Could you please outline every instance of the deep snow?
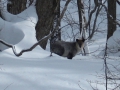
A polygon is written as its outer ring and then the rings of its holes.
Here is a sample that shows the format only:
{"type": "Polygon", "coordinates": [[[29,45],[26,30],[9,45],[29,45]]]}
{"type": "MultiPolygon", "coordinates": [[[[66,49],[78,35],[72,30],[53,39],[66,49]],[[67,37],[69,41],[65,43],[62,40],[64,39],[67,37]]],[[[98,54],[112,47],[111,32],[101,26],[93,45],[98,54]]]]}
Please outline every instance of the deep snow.
{"type": "MultiPolygon", "coordinates": [[[[105,87],[103,83],[105,83],[104,76],[104,62],[100,55],[99,54],[104,48],[106,39],[105,38],[103,34],[99,34],[99,35],[94,36],[93,41],[89,43],[89,47],[91,54],[91,56],[85,56],[79,55],[75,56],[72,60],[70,60],[66,58],[58,56],[54,54],[53,55],[52,57],[48,57],[50,56],[49,47],[47,47],[48,49],[44,50],[42,49],[38,46],[33,50],[29,52],[25,52],[22,56],[18,57],[16,57],[13,53],[12,49],[6,47],[0,43],[0,49],[5,51],[0,52],[0,90],[82,90],[82,88],[85,90],[93,90],[91,86],[91,85],[95,88],[101,90],[105,90],[105,87]],[[102,83],[103,85],[99,84],[102,83]]],[[[5,17],[4,18],[8,21],[5,21],[0,18],[0,39],[2,39],[11,44],[15,45],[17,52],[30,47],[35,43],[37,42],[36,38],[35,37],[35,28],[34,28],[37,22],[37,17],[36,13],[35,8],[34,6],[30,6],[28,9],[17,15],[11,15],[8,17],[7,13],[3,12],[3,13],[5,17]]],[[[118,64],[119,62],[112,60],[107,61],[112,64],[118,64]]],[[[117,58],[119,61],[119,57],[114,57],[112,58],[117,58]]]]}

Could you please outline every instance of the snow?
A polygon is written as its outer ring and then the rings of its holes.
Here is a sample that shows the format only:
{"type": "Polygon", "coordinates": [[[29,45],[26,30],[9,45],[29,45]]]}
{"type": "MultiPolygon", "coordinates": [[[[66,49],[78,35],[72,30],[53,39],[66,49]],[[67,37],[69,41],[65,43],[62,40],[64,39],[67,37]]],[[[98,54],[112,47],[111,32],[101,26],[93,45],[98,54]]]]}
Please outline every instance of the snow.
{"type": "MultiPolygon", "coordinates": [[[[99,54],[103,48],[104,48],[106,39],[96,35],[93,39],[93,43],[88,45],[91,52],[91,56],[85,56],[79,55],[75,56],[72,60],[53,54],[52,58],[48,55],[50,55],[50,51],[48,50],[44,50],[38,46],[33,50],[29,52],[25,52],[22,56],[18,57],[15,56],[11,48],[8,48],[0,43],[0,50],[2,50],[2,52],[0,52],[0,90],[84,90],[93,90],[92,87],[93,87],[100,90],[105,90],[105,86],[98,83],[98,82],[103,83],[105,83],[104,76],[104,62],[100,55],[99,54]]],[[[0,18],[0,39],[1,39],[11,44],[15,45],[17,52],[19,52],[24,49],[29,48],[35,43],[37,42],[36,38],[35,37],[35,26],[37,22],[38,19],[35,8],[34,6],[30,6],[30,7],[21,13],[17,15],[11,15],[8,13],[2,12],[4,15],[5,20],[4,20],[0,18]]],[[[117,64],[120,62],[116,62],[113,60],[109,60],[108,62],[112,64],[117,64]]],[[[119,61],[119,57],[115,57],[118,59],[119,61]]]]}
{"type": "MultiPolygon", "coordinates": [[[[10,55],[9,55],[4,52],[3,52],[0,57],[0,64],[1,62],[0,77],[2,78],[0,81],[0,89],[3,90],[9,85],[11,85],[6,89],[11,90],[22,90],[20,89],[27,90],[40,90],[38,89],[45,90],[62,90],[60,89],[67,90],[79,90],[80,88],[78,84],[80,84],[80,86],[87,89],[87,87],[91,88],[90,87],[87,81],[88,80],[96,80],[96,73],[102,73],[101,70],[102,64],[102,60],[98,61],[94,60],[91,61],[86,58],[87,57],[82,57],[81,60],[78,58],[73,59],[75,60],[69,60],[65,58],[60,58],[62,57],[56,56],[50,57],[46,55],[43,59],[43,57],[40,58],[36,57],[27,58],[23,57],[18,57],[20,58],[10,55]],[[93,69],[94,67],[98,67],[94,69],[93,69]]],[[[39,53],[40,54],[44,52],[39,53]]]]}
{"type": "MultiPolygon", "coordinates": [[[[20,46],[22,49],[22,47],[26,48],[31,46],[36,42],[37,42],[36,38],[35,37],[35,28],[34,28],[36,24],[38,19],[37,16],[35,9],[35,7],[34,6],[30,6],[28,9],[17,15],[16,16],[14,15],[15,16],[13,20],[12,18],[12,23],[5,21],[4,22],[1,18],[1,22],[6,24],[3,27],[2,25],[2,29],[0,34],[0,38],[11,44],[17,44],[15,45],[19,48],[17,49],[18,51],[20,46]],[[30,40],[28,44],[26,41],[28,40],[30,40]],[[24,34],[27,33],[27,35],[24,34]],[[21,39],[25,38],[24,39],[24,40],[21,39]],[[30,38],[33,37],[35,38],[30,38]],[[31,11],[32,9],[32,13],[31,11]],[[12,39],[9,39],[10,38],[12,39]]],[[[2,46],[1,50],[2,49],[7,49],[3,47],[5,46],[2,46]]],[[[3,17],[7,20],[8,20],[7,17],[3,17]]],[[[5,11],[3,15],[6,16],[5,13],[5,11]]],[[[9,18],[10,20],[10,15],[9,18]]],[[[13,19],[13,16],[12,17],[13,19]]]]}
{"type": "Polygon", "coordinates": [[[113,33],[113,37],[112,35],[108,40],[107,45],[108,49],[108,53],[111,57],[111,55],[115,56],[119,56],[120,58],[120,35],[119,37],[120,33],[120,29],[118,29],[113,33]]]}

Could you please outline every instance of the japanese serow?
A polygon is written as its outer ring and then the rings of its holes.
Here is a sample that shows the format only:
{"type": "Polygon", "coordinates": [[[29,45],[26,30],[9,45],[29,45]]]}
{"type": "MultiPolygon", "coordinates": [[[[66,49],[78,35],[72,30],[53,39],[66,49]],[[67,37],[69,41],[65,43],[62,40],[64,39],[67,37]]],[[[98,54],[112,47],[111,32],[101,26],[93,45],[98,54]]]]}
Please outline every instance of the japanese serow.
{"type": "Polygon", "coordinates": [[[53,52],[54,53],[60,56],[67,57],[68,59],[72,59],[75,55],[83,49],[85,40],[84,38],[80,39],[76,39],[76,41],[75,42],[71,42],[59,41],[55,41],[52,43],[51,44],[50,48],[51,54],[51,56],[53,52]]]}

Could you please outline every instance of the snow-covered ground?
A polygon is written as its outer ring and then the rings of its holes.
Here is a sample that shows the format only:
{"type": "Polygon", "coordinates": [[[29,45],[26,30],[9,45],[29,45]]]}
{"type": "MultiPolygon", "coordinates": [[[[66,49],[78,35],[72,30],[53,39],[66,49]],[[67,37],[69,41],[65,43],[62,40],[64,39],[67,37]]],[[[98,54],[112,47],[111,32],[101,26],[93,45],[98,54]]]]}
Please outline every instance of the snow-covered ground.
{"type": "MultiPolygon", "coordinates": [[[[40,56],[34,54],[34,57],[33,55],[32,53],[38,53],[37,51],[34,51],[31,53],[30,53],[28,54],[33,56],[33,57],[19,57],[19,58],[12,55],[6,51],[6,52],[1,53],[0,58],[0,90],[42,90],[81,90],[80,87],[84,88],[86,90],[92,90],[92,88],[90,86],[89,81],[96,82],[97,81],[101,81],[101,79],[95,75],[99,75],[104,74],[103,65],[103,61],[99,59],[90,57],[76,57],[72,60],[70,60],[57,56],[49,57],[49,54],[45,53],[44,57],[40,57],[40,56]]],[[[97,88],[99,88],[102,90],[104,90],[104,86],[99,86],[99,84],[97,88]]],[[[39,54],[44,53],[42,51],[41,49],[41,53],[39,51],[39,54]]],[[[93,86],[97,85],[94,82],[94,84],[93,86]]]]}
{"type": "MultiPolygon", "coordinates": [[[[16,57],[13,53],[12,49],[6,47],[0,43],[0,49],[3,50],[0,54],[0,90],[93,90],[92,87],[93,87],[97,90],[105,90],[105,87],[103,83],[105,83],[104,77],[104,62],[99,55],[99,54],[104,48],[105,42],[106,40],[104,36],[105,35],[101,36],[99,35],[94,36],[93,41],[89,44],[89,48],[91,53],[91,56],[85,56],[79,55],[75,56],[72,60],[53,54],[53,56],[49,57],[50,53],[49,50],[44,50],[42,49],[38,46],[33,50],[29,52],[25,52],[22,56],[18,57],[16,57]]],[[[9,20],[7,16],[6,18],[6,13],[3,12],[2,14],[5,14],[4,17],[7,21],[5,21],[0,18],[0,39],[4,40],[9,43],[15,45],[16,51],[19,52],[23,49],[25,49],[31,47],[34,43],[38,42],[37,41],[35,37],[35,25],[37,22],[37,17],[36,13],[35,8],[34,6],[30,6],[28,9],[21,13],[17,15],[9,16],[9,20]]],[[[112,60],[108,60],[109,63],[114,64],[118,64],[119,62],[112,60]]],[[[119,59],[119,57],[112,57],[115,58],[119,59]]]]}

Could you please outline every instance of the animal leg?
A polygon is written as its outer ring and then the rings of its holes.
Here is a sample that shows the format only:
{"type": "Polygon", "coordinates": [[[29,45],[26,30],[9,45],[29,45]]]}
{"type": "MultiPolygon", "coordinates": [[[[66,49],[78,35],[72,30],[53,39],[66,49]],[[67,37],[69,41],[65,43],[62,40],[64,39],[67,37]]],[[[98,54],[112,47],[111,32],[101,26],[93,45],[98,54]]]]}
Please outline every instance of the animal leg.
{"type": "Polygon", "coordinates": [[[52,52],[51,51],[50,58],[52,56],[52,52]]]}
{"type": "Polygon", "coordinates": [[[73,54],[71,53],[69,53],[67,57],[68,59],[72,59],[73,58],[73,54]]]}

